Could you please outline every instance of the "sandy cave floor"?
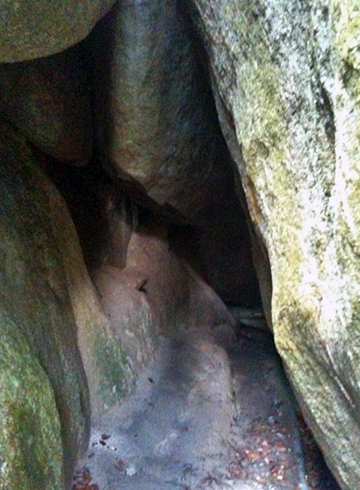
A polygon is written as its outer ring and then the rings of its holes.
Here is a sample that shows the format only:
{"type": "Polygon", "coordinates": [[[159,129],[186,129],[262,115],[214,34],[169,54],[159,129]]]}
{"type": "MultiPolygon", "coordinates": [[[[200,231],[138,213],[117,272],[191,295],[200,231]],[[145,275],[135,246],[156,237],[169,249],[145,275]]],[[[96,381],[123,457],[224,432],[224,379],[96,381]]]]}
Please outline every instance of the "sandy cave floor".
{"type": "MultiPolygon", "coordinates": [[[[155,360],[138,380],[136,391],[124,404],[109,411],[92,429],[88,452],[79,463],[74,479],[74,490],[226,490],[311,490],[306,473],[293,396],[269,333],[256,329],[246,329],[247,338],[242,336],[230,344],[221,340],[221,335],[211,336],[206,332],[185,330],[171,337],[162,337],[155,360]]],[[[332,488],[319,484],[316,490],[332,488]]]]}

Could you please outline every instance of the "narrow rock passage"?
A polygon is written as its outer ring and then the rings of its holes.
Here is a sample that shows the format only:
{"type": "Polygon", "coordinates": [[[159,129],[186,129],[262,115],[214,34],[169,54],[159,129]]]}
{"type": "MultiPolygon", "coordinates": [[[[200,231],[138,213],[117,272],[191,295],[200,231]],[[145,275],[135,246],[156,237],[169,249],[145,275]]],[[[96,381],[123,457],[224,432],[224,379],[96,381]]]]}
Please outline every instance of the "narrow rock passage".
{"type": "Polygon", "coordinates": [[[213,337],[204,331],[185,330],[174,335],[161,337],[155,361],[139,379],[135,393],[123,405],[108,412],[92,429],[89,451],[78,465],[74,488],[83,484],[85,479],[100,490],[141,490],[202,489],[273,490],[308,489],[305,479],[301,447],[296,426],[295,410],[291,392],[272,342],[270,334],[256,329],[249,329],[248,338],[240,337],[230,345],[221,345],[221,336],[213,337]]]}

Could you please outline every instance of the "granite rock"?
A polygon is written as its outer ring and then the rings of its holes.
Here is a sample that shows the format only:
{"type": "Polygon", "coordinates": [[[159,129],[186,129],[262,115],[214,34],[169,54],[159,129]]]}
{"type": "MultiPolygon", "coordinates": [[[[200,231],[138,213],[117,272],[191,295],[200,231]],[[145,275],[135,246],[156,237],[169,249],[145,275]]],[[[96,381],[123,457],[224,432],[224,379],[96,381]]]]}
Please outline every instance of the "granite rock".
{"type": "Polygon", "coordinates": [[[0,41],[0,62],[15,62],[44,57],[62,51],[79,42],[87,36],[95,24],[114,4],[114,0],[62,0],[50,3],[46,0],[41,0],[34,2],[27,0],[20,0],[12,2],[1,0],[0,5],[0,29],[2,33],[0,41]]]}
{"type": "Polygon", "coordinates": [[[357,488],[360,480],[360,424],[357,407],[360,403],[360,376],[359,295],[360,291],[359,240],[360,177],[359,128],[360,112],[359,97],[360,9],[357,1],[320,0],[310,3],[300,1],[248,0],[241,3],[229,0],[194,0],[194,17],[206,41],[222,127],[237,165],[253,226],[253,236],[268,253],[272,281],[271,316],[276,343],[303,411],[332,471],[343,488],[357,488]]]}

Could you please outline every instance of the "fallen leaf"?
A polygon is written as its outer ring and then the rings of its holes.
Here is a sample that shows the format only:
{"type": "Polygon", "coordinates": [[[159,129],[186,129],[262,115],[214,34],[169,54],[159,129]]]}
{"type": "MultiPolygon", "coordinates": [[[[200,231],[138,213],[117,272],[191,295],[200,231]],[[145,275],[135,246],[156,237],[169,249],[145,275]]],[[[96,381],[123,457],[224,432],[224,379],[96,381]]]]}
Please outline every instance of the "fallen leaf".
{"type": "Polygon", "coordinates": [[[127,464],[123,461],[124,460],[118,459],[115,464],[115,468],[120,471],[125,471],[127,467],[127,464]]]}
{"type": "Polygon", "coordinates": [[[86,475],[85,477],[84,475],[84,483],[87,485],[89,485],[92,478],[90,475],[86,475]]]}
{"type": "Polygon", "coordinates": [[[285,448],[283,443],[281,441],[279,444],[278,442],[278,446],[277,450],[280,452],[286,452],[286,448],[285,448]]]}

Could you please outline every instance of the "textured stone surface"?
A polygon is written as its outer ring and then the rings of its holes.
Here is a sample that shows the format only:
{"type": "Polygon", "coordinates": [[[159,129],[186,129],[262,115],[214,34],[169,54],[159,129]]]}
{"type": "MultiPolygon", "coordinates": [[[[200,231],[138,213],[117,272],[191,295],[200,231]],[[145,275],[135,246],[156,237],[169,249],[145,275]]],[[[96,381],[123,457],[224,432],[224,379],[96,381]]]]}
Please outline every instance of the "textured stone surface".
{"type": "Polygon", "coordinates": [[[39,362],[31,352],[28,344],[18,325],[1,308],[0,313],[0,373],[0,489],[9,490],[55,489],[59,490],[63,488],[63,474],[62,470],[63,454],[60,423],[53,391],[50,385],[49,380],[39,362]]]}
{"type": "Polygon", "coordinates": [[[90,396],[91,413],[93,421],[101,414],[119,401],[128,394],[135,380],[135,373],[131,361],[118,338],[114,333],[104,311],[102,302],[90,278],[84,262],[76,231],[62,197],[56,192],[53,196],[51,207],[53,211],[50,216],[52,220],[56,242],[60,251],[70,300],[77,327],[78,341],[79,348],[86,373],[90,396]]]}
{"type": "Polygon", "coordinates": [[[97,27],[91,37],[94,53],[94,84],[97,143],[104,156],[104,164],[114,179],[126,180],[134,193],[146,195],[165,211],[172,211],[188,221],[193,220],[207,198],[211,196],[210,188],[226,178],[228,158],[218,125],[217,118],[209,84],[206,78],[200,45],[191,33],[186,10],[180,2],[144,1],[135,2],[127,0],[119,3],[97,27]]]}
{"type": "Polygon", "coordinates": [[[66,0],[54,1],[50,3],[46,0],[38,0],[34,2],[30,0],[9,1],[0,0],[0,29],[2,33],[0,41],[0,62],[13,62],[33,59],[50,55],[61,51],[77,43],[86,37],[94,25],[107,11],[113,4],[115,0],[66,0]]]}
{"type": "Polygon", "coordinates": [[[1,120],[0,141],[0,232],[1,324],[1,356],[4,367],[1,371],[1,423],[5,424],[1,442],[1,477],[10,479],[3,488],[24,488],[31,490],[35,487],[46,489],[62,488],[64,478],[66,489],[70,484],[75,460],[87,445],[90,419],[89,392],[94,415],[115,403],[124,395],[132,379],[128,361],[119,342],[112,336],[105,316],[85,268],[77,236],[64,201],[54,186],[38,167],[30,150],[22,138],[6,123],[1,120]],[[14,453],[21,447],[27,448],[33,440],[34,452],[26,458],[14,453]],[[38,414],[32,417],[32,425],[28,423],[29,411],[38,414]]]}
{"type": "Polygon", "coordinates": [[[303,410],[332,470],[343,488],[357,488],[360,480],[360,429],[359,425],[360,383],[359,358],[360,354],[359,305],[360,282],[359,251],[359,220],[360,194],[359,190],[360,50],[359,26],[360,9],[357,1],[318,0],[314,2],[271,0],[238,2],[227,0],[193,0],[200,18],[199,23],[207,44],[224,130],[238,167],[255,231],[268,251],[272,275],[272,319],[277,347],[284,360],[303,410]]]}
{"type": "Polygon", "coordinates": [[[199,327],[210,332],[219,328],[218,336],[235,336],[233,328],[235,322],[220,298],[186,263],[183,259],[179,258],[169,246],[167,225],[153,217],[145,222],[140,218],[139,226],[132,232],[128,245],[126,266],[122,268],[105,263],[92,273],[112,330],[126,350],[137,372],[143,371],[153,359],[159,336],[166,334],[175,335],[180,328],[196,331],[199,327]]]}
{"type": "MultiPolygon", "coordinates": [[[[51,196],[55,189],[36,167],[28,147],[6,124],[1,123],[0,142],[0,153],[1,219],[0,223],[1,249],[0,271],[1,283],[1,308],[6,309],[12,322],[16,323],[30,346],[32,355],[41,365],[49,378],[53,391],[61,425],[61,433],[64,446],[65,478],[70,479],[72,468],[78,454],[86,446],[89,426],[88,388],[77,344],[75,324],[66,286],[61,256],[53,237],[53,230],[49,223],[49,216],[57,211],[52,209],[51,196]]],[[[18,438],[27,437],[19,431],[18,438]]]]}
{"type": "Polygon", "coordinates": [[[36,147],[59,160],[72,162],[77,165],[86,164],[91,155],[92,145],[92,132],[90,96],[84,68],[84,52],[81,44],[62,53],[42,59],[19,63],[5,64],[0,64],[0,113],[10,122],[36,147]]]}

